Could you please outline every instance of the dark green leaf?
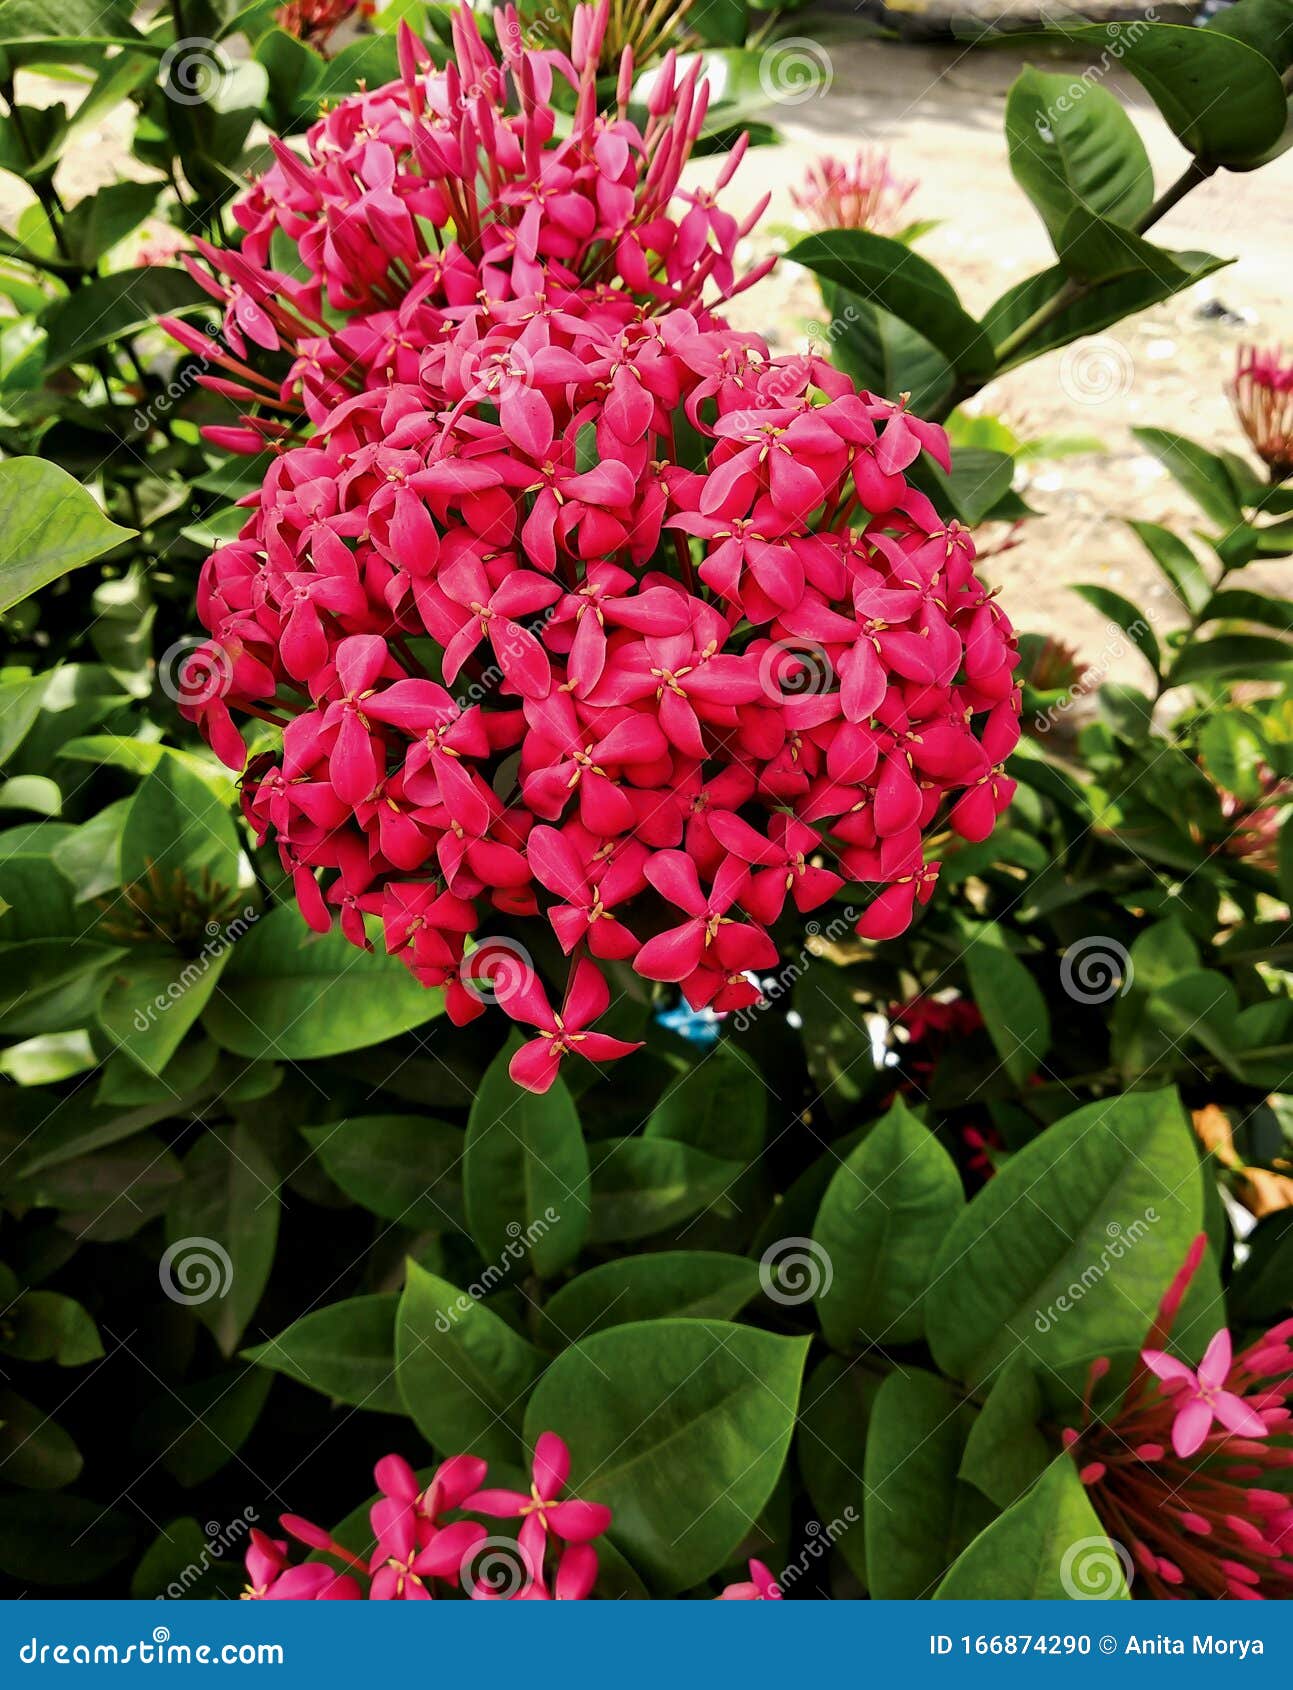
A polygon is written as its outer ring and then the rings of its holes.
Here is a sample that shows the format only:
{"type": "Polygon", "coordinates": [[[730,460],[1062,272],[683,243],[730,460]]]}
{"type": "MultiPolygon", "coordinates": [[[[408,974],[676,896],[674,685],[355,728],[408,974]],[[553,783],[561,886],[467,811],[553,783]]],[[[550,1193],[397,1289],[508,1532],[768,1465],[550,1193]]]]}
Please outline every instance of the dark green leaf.
{"type": "Polygon", "coordinates": [[[669,1316],[730,1319],[757,1294],[760,1286],[760,1265],[745,1258],[711,1251],[665,1251],[657,1253],[622,1257],[595,1267],[560,1288],[544,1306],[541,1332],[545,1342],[555,1350],[609,1327],[669,1316]]]}
{"type": "Polygon", "coordinates": [[[394,1295],[370,1295],[332,1303],[306,1314],[274,1339],[243,1352],[248,1360],[292,1378],[335,1400],[373,1411],[401,1414],[407,1412],[396,1387],[395,1336],[398,1297],[394,1295]]]}
{"type": "Polygon", "coordinates": [[[772,1493],[789,1449],[808,1340],[776,1336],[753,1328],[712,1321],[670,1319],[617,1326],[574,1345],[553,1362],[534,1392],[526,1417],[527,1446],[549,1429],[564,1437],[572,1452],[572,1492],[612,1508],[611,1541],[658,1592],[668,1594],[692,1587],[722,1567],[757,1520],[772,1493]]]}
{"type": "Polygon", "coordinates": [[[346,1193],[375,1214],[411,1228],[466,1230],[462,1188],[465,1140],[462,1129],[437,1120],[410,1115],[358,1116],[330,1125],[304,1129],[304,1135],[330,1178],[346,1193]]]}

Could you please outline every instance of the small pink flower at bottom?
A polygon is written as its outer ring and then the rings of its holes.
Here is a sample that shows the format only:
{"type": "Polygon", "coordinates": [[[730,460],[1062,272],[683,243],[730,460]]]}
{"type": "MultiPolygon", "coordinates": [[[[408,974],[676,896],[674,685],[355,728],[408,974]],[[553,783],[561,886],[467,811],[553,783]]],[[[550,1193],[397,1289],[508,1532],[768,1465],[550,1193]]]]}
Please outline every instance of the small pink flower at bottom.
{"type": "Polygon", "coordinates": [[[732,1583],[725,1587],[716,1600],[782,1600],[782,1593],[770,1570],[763,1562],[752,1558],[749,1562],[750,1580],[732,1583]]]}
{"type": "Polygon", "coordinates": [[[611,1511],[606,1505],[575,1499],[557,1500],[569,1477],[570,1453],[565,1443],[556,1433],[544,1432],[536,1442],[530,1494],[504,1489],[481,1490],[466,1499],[463,1507],[497,1518],[522,1518],[518,1540],[524,1559],[540,1568],[549,1533],[568,1545],[583,1545],[607,1531],[611,1522],[611,1511]]]}

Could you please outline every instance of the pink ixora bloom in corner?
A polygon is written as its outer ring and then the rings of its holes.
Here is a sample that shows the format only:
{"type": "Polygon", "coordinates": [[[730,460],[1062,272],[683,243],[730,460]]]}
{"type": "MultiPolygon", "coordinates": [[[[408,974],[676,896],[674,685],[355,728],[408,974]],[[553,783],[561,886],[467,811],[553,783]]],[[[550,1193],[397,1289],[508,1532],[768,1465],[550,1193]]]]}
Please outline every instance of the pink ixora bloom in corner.
{"type": "Polygon", "coordinates": [[[1089,1371],[1082,1425],[1063,1434],[1095,1511],[1111,1538],[1131,1553],[1134,1592],[1160,1599],[1202,1598],[1250,1600],[1293,1597],[1293,1499],[1287,1489],[1293,1454],[1287,1440],[1293,1421],[1288,1402],[1293,1392],[1293,1320],[1282,1321],[1234,1356],[1229,1332],[1216,1333],[1196,1370],[1164,1351],[1188,1288],[1207,1251],[1206,1236],[1199,1235],[1165,1295],[1125,1391],[1114,1403],[1096,1407],[1097,1392],[1112,1371],[1108,1358],[1098,1358],[1089,1371]]]}
{"type": "Polygon", "coordinates": [[[573,1498],[558,1500],[569,1478],[570,1454],[567,1445],[556,1433],[546,1432],[538,1438],[533,1459],[531,1488],[529,1494],[505,1489],[480,1490],[467,1498],[462,1506],[493,1517],[522,1519],[518,1540],[523,1555],[537,1568],[541,1566],[549,1535],[570,1546],[582,1546],[606,1532],[611,1522],[611,1511],[606,1505],[573,1498]]]}

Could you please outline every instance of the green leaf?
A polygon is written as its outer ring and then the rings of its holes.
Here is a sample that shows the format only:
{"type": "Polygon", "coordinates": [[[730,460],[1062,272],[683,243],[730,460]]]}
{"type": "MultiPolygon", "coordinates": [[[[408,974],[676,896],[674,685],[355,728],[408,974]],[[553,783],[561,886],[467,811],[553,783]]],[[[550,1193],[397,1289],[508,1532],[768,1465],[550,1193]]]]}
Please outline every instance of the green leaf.
{"type": "Polygon", "coordinates": [[[1198,615],[1212,595],[1212,589],[1200,562],[1186,542],[1161,525],[1149,522],[1133,522],[1129,525],[1141,540],[1181,600],[1192,615],[1198,615]]]}
{"type": "Polygon", "coordinates": [[[866,1448],[864,1509],[868,1579],[871,1596],[878,1599],[911,1599],[929,1596],[960,1553],[993,1512],[984,1497],[956,1477],[975,1412],[950,1383],[921,1369],[894,1371],[883,1382],[872,1406],[866,1448]]]}
{"type": "Polygon", "coordinates": [[[822,327],[831,361],[859,386],[881,394],[912,393],[911,409],[918,415],[940,412],[951,392],[955,376],[943,355],[922,335],[891,312],[882,309],[847,289],[840,289],[820,276],[817,281],[829,321],[822,327]]]}
{"type": "Polygon", "coordinates": [[[937,491],[935,501],[968,525],[978,526],[1010,491],[1014,477],[1015,459],[1007,453],[980,447],[963,447],[954,452],[951,475],[926,456],[914,467],[916,481],[928,480],[937,491]]]}
{"type": "Polygon", "coordinates": [[[401,1401],[421,1432],[441,1453],[471,1453],[489,1460],[518,1461],[525,1400],[544,1363],[540,1353],[470,1292],[464,1292],[411,1261],[396,1323],[397,1378],[401,1401]]]}
{"type": "Polygon", "coordinates": [[[237,783],[228,771],[206,757],[155,742],[145,741],[112,734],[99,734],[75,738],[60,745],[58,755],[62,758],[117,767],[142,776],[153,772],[161,761],[173,759],[198,776],[228,805],[237,799],[237,783]]]}
{"type": "Polygon", "coordinates": [[[998,375],[1085,336],[1094,335],[1200,281],[1231,262],[1206,253],[1189,251],[1167,253],[1172,265],[1155,272],[1140,270],[1094,285],[1019,341],[1013,337],[1071,283],[1063,266],[1057,265],[1017,283],[989,307],[982,324],[998,351],[998,375]],[[1001,355],[1007,341],[1011,342],[1009,353],[1001,355]]]}
{"type": "Polygon", "coordinates": [[[976,381],[991,375],[994,362],[990,340],[962,305],[952,285],[940,271],[901,242],[862,230],[832,230],[808,235],[796,243],[785,255],[842,290],[833,304],[837,314],[848,307],[848,295],[860,296],[864,304],[874,304],[891,312],[932,344],[962,376],[976,381]]]}
{"type": "Polygon", "coordinates": [[[796,1460],[820,1523],[838,1523],[834,1542],[864,1588],[867,1581],[864,1517],[866,1486],[864,1479],[865,1453],[871,1410],[882,1381],[855,1361],[829,1354],[814,1368],[805,1385],[796,1434],[796,1460]]]}
{"type": "Polygon", "coordinates": [[[1239,166],[1256,162],[1278,142],[1285,127],[1287,104],[1278,73],[1264,55],[1242,42],[1211,31],[1138,19],[1128,23],[1060,23],[1043,33],[1010,34],[1011,51],[1038,45],[1053,49],[1061,40],[1086,49],[1105,66],[1116,61],[1136,77],[1158,105],[1160,112],[1186,149],[1208,162],[1239,166]]]}
{"type": "Polygon", "coordinates": [[[760,1265],[742,1257],[711,1251],[664,1251],[656,1253],[621,1257],[591,1269],[558,1289],[544,1306],[541,1328],[542,1340],[555,1350],[610,1327],[671,1316],[722,1319],[733,1318],[760,1289],[760,1265]]]}
{"type": "Polygon", "coordinates": [[[162,1262],[163,1288],[174,1301],[188,1305],[212,1333],[224,1355],[231,1355],[257,1306],[269,1276],[276,1249],[279,1218],[279,1177],[250,1126],[240,1123],[231,1127],[209,1127],[183,1161],[184,1183],[170,1201],[167,1217],[168,1248],[162,1262]]]}
{"type": "Polygon", "coordinates": [[[621,1242],[642,1238],[672,1227],[719,1202],[743,1171],[743,1164],[711,1157],[689,1145],[663,1138],[624,1138],[603,1139],[596,1142],[591,1171],[591,1220],[588,1236],[589,1243],[621,1242]]]}
{"type": "Polygon", "coordinates": [[[84,487],[58,465],[37,458],[12,458],[0,464],[0,611],[8,610],[44,586],[108,552],[135,532],[112,523],[84,487]]]}
{"type": "Polygon", "coordinates": [[[1079,584],[1072,589],[1128,638],[1145,659],[1157,677],[1161,670],[1161,656],[1158,642],[1151,625],[1144,612],[1137,606],[1117,592],[1097,584],[1079,584]]]}
{"type": "Polygon", "coordinates": [[[70,1434],[47,1413],[10,1389],[0,1389],[0,1476],[9,1483],[33,1490],[58,1490],[76,1481],[83,1465],[82,1456],[70,1434]]]}
{"type": "Polygon", "coordinates": [[[211,998],[231,952],[227,946],[209,956],[185,957],[174,946],[133,946],[112,968],[98,1010],[98,1021],[104,1032],[144,1073],[158,1078],[166,1069],[186,1035],[211,998]]]}
{"type": "Polygon", "coordinates": [[[50,306],[41,318],[48,335],[47,368],[52,371],[85,359],[110,342],[121,340],[151,326],[159,315],[185,314],[211,304],[208,295],[183,271],[148,265],[97,278],[50,306]]]}
{"type": "Polygon", "coordinates": [[[443,994],[423,988],[400,962],[380,952],[365,952],[349,944],[338,930],[320,936],[309,931],[295,908],[283,905],[258,921],[234,948],[218,992],[202,1017],[205,1027],[220,1044],[239,1055],[255,1059],[304,1060],[354,1050],[388,1040],[441,1014],[443,994]]]}
{"type": "Polygon", "coordinates": [[[442,1121],[410,1115],[357,1116],[332,1124],[302,1130],[329,1177],[347,1194],[375,1214],[414,1229],[466,1231],[462,1186],[465,1141],[463,1130],[442,1121]]]}
{"type": "Polygon", "coordinates": [[[243,1352],[246,1359],[290,1377],[337,1401],[373,1411],[404,1415],[405,1408],[396,1385],[395,1340],[398,1297],[392,1294],[362,1296],[329,1304],[302,1316],[277,1337],[243,1352]]]}
{"type": "Polygon", "coordinates": [[[1178,686],[1199,681],[1240,680],[1273,680],[1285,682],[1293,678],[1293,644],[1271,636],[1235,634],[1215,636],[1209,640],[1192,642],[1182,649],[1167,677],[1169,686],[1178,686]]]}
{"type": "Polygon", "coordinates": [[[464,1195],[470,1231],[485,1262],[549,1278],[568,1266],[580,1252],[590,1224],[589,1161],[575,1105],[560,1077],[546,1093],[536,1094],[517,1085],[508,1074],[508,1063],[522,1041],[514,1034],[485,1072],[470,1112],[465,1143],[464,1195]]]}
{"type": "Polygon", "coordinates": [[[1233,620],[1250,622],[1293,634],[1293,599],[1279,598],[1240,588],[1228,588],[1217,592],[1208,598],[1201,621],[1233,620]]]}
{"type": "Polygon", "coordinates": [[[808,1340],[783,1337],[724,1322],[668,1319],[631,1324],[602,1331],[569,1348],[553,1362],[535,1390],[526,1415],[526,1443],[531,1446],[544,1431],[556,1431],[572,1449],[572,1494],[609,1505],[614,1513],[609,1539],[660,1594],[691,1588],[723,1566],[755,1523],[771,1495],[790,1446],[808,1340]]]}
{"type": "Polygon", "coordinates": [[[215,892],[236,887],[239,875],[239,843],[229,811],[204,781],[173,758],[163,757],[140,784],[126,817],[119,846],[122,884],[158,880],[168,888],[178,880],[211,903],[216,901],[215,892]]]}
{"type": "Polygon", "coordinates": [[[78,202],[63,221],[62,231],[65,244],[78,264],[91,271],[98,261],[150,214],[161,191],[162,182],[118,182],[102,188],[78,202]]]}
{"type": "Polygon", "coordinates": [[[759,1157],[765,1140],[768,1096],[766,1083],[749,1058],[728,1041],[721,1041],[693,1067],[669,1084],[648,1118],[644,1137],[668,1139],[688,1144],[715,1158],[753,1162],[759,1157]]]}
{"type": "Polygon", "coordinates": [[[1012,174],[1039,212],[1062,259],[1061,235],[1070,213],[1079,208],[1127,227],[1134,226],[1154,202],[1153,174],[1143,142],[1119,101],[1104,88],[1084,83],[1075,97],[1072,75],[1045,74],[1027,66],[1011,87],[1006,103],[1005,126],[1012,174]]]}
{"type": "Polygon", "coordinates": [[[33,1585],[61,1586],[93,1582],[130,1554],[136,1535],[131,1519],[100,1504],[70,1494],[22,1495],[0,1497],[0,1569],[28,1588],[33,1585]]]}
{"type": "Polygon", "coordinates": [[[1158,459],[1183,489],[1211,519],[1227,528],[1242,523],[1243,513],[1239,495],[1229,468],[1224,459],[1184,437],[1162,429],[1139,427],[1132,430],[1137,441],[1158,459]]]}
{"type": "Polygon", "coordinates": [[[982,1013],[986,1028],[1011,1080],[1020,1087],[1032,1077],[1051,1045],[1050,1015],[1044,996],[1026,966],[1007,947],[1002,930],[993,922],[976,925],[964,958],[973,1000],[982,1013]]]}
{"type": "Polygon", "coordinates": [[[968,1546],[934,1594],[937,1600],[1030,1600],[1128,1597],[1125,1569],[1130,1566],[1130,1553],[1124,1546],[1122,1556],[1106,1536],[1068,1454],[1058,1456],[1032,1490],[998,1518],[968,1546]]]}
{"type": "Polygon", "coordinates": [[[174,1387],[168,1387],[140,1418],[140,1443],[150,1451],[156,1451],[159,1464],[182,1486],[190,1488],[206,1482],[234,1458],[253,1431],[273,1382],[272,1371],[251,1367],[174,1387]]]}
{"type": "Polygon", "coordinates": [[[812,1235],[832,1269],[817,1294],[817,1310],[826,1338],[837,1350],[917,1342],[924,1333],[923,1301],[939,1245],[965,1201],[960,1176],[951,1157],[900,1099],[836,1170],[819,1211],[812,1235]]]}
{"type": "Polygon", "coordinates": [[[1159,1299],[1202,1225],[1201,1179],[1193,1135],[1174,1091],[1137,1092],[1085,1105],[1013,1154],[952,1225],[935,1265],[934,1291],[927,1300],[927,1340],[941,1369],[976,1386],[986,1383],[1019,1346],[1049,1366],[1122,1345],[1135,1347],[1142,1343],[1159,1299]]]}
{"type": "Polygon", "coordinates": [[[980,1411],[969,1430],[958,1474],[1002,1509],[1012,1506],[1031,1486],[1050,1463],[1054,1453],[1039,1425],[1045,1406],[1042,1390],[1024,1352],[1017,1352],[999,1372],[980,1411]]]}
{"type": "Polygon", "coordinates": [[[4,1311],[5,1334],[0,1341],[0,1351],[21,1360],[36,1362],[52,1361],[61,1366],[80,1366],[99,1359],[104,1353],[95,1323],[82,1305],[70,1297],[50,1291],[29,1290],[4,1311]]]}

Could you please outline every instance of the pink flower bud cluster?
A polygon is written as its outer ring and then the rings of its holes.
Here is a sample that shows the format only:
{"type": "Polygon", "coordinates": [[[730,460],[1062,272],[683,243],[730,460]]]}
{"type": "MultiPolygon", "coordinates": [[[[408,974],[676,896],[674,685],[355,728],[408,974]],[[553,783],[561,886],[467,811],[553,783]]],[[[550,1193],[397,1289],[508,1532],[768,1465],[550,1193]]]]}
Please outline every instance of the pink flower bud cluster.
{"type": "Polygon", "coordinates": [[[701,310],[703,293],[715,304],[751,286],[775,261],[770,258],[736,281],[735,249],[766,208],[767,196],[740,222],[715,202],[745,153],[744,140],[731,151],[713,192],[683,190],[680,173],[704,125],[709,94],[697,59],[680,75],[671,52],[654,75],[644,127],[628,115],[635,66],[625,49],[614,109],[598,111],[597,64],[609,18],[609,0],[577,8],[571,54],[525,47],[514,7],[496,12],[497,54],[486,45],[469,6],[452,13],[454,55],[441,69],[404,24],[398,35],[401,80],[344,98],[309,130],[306,159],[275,138],[275,160],[233,209],[244,238],[238,251],[224,251],[198,239],[184,261],[192,276],[223,306],[224,347],[183,321],[165,319],[176,340],[225,374],[203,374],[202,385],[257,410],[236,426],[207,429],[207,438],[231,451],[252,452],[292,437],[294,412],[318,422],[354,391],[417,380],[421,350],[453,331],[465,311],[543,294],[551,305],[606,298],[652,310],[701,310]],[[271,378],[262,367],[274,356],[290,358],[289,373],[271,378]]]}
{"type": "Polygon", "coordinates": [[[788,902],[807,914],[850,886],[867,939],[900,934],[938,876],[922,847],[935,826],[983,839],[1014,789],[1001,767],[1019,737],[1014,640],[1006,617],[974,573],[971,536],[943,519],[904,474],[923,449],[947,465],[944,433],[852,384],[818,358],[771,359],[763,342],[676,311],[647,316],[624,295],[555,307],[538,298],[463,308],[457,327],[422,354],[418,380],[350,398],[328,415],[312,442],[275,459],[239,538],[216,551],[202,570],[198,610],[215,643],[203,657],[223,682],[190,707],[221,757],[241,769],[246,752],[230,706],[284,724],[282,758],[257,758],[244,784],[244,809],[262,838],[274,836],[308,922],[370,945],[371,925],[461,1022],[481,1012],[468,943],[488,915],[544,918],[573,965],[565,1008],[555,1012],[530,970],[496,986],[503,1008],[538,1032],[512,1065],[519,1083],[544,1090],[570,1051],[601,1061],[631,1048],[590,1029],[610,996],[598,963],[629,963],[644,979],[678,984],[692,1007],[738,1008],[758,998],[748,973],[777,965],[773,929],[788,902]]]}

